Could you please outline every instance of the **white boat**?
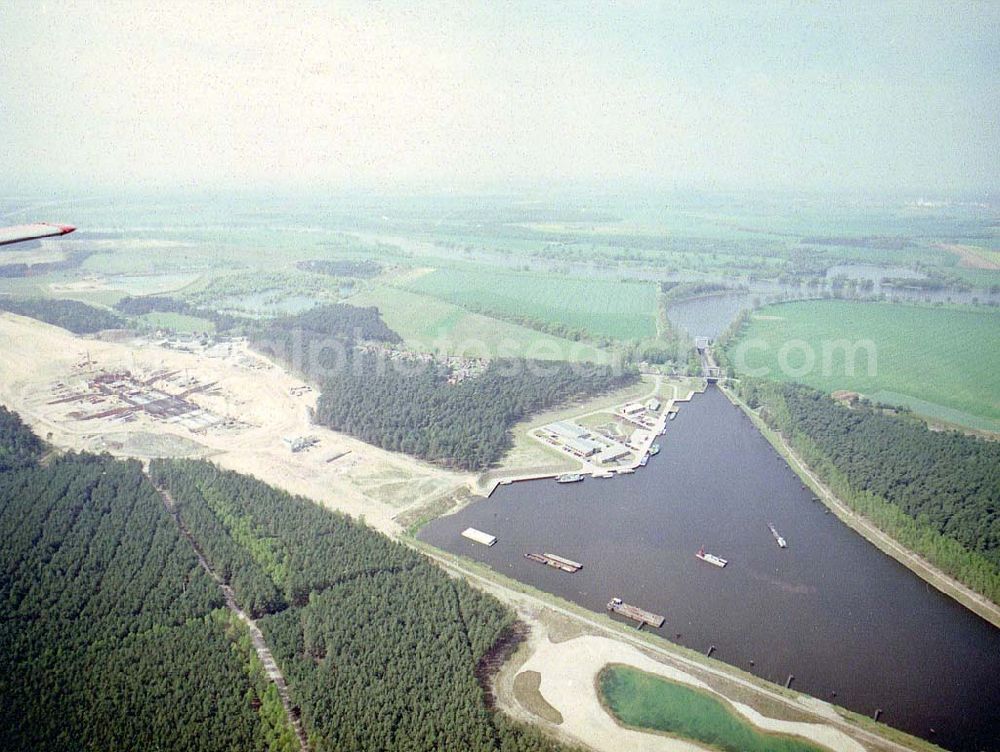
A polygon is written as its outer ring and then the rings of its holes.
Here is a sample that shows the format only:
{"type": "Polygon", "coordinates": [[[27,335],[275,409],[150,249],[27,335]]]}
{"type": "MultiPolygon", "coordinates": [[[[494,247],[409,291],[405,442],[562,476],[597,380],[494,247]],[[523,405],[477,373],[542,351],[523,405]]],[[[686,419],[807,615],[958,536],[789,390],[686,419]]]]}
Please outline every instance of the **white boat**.
{"type": "Polygon", "coordinates": [[[625,467],[617,470],[618,474],[631,474],[635,472],[635,469],[631,467],[625,467]]]}
{"type": "Polygon", "coordinates": [[[713,554],[705,552],[704,547],[701,547],[696,554],[696,557],[702,560],[721,568],[725,567],[729,561],[713,554]]]}
{"type": "Polygon", "coordinates": [[[787,543],[783,537],[779,534],[775,527],[772,523],[768,523],[768,527],[778,546],[783,549],[787,547],[787,543]]]}

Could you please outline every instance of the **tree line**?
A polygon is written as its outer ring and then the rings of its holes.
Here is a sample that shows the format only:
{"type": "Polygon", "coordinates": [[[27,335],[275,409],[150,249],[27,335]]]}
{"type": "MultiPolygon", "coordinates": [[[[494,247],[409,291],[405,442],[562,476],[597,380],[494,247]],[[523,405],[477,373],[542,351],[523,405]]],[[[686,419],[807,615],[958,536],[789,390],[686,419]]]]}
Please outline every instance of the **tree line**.
{"type": "Polygon", "coordinates": [[[371,278],[379,275],[383,269],[378,262],[372,260],[326,259],[298,261],[295,267],[302,271],[324,274],[329,276],[353,278],[371,278]]]}
{"type": "Polygon", "coordinates": [[[218,312],[212,309],[194,305],[187,301],[173,297],[156,295],[157,296],[127,296],[118,301],[114,307],[118,312],[131,317],[136,317],[156,312],[179,314],[206,319],[212,322],[219,331],[232,331],[247,325],[249,321],[247,318],[218,312]]]}
{"type": "Polygon", "coordinates": [[[73,300],[30,298],[14,298],[0,297],[0,310],[36,319],[65,329],[76,334],[87,334],[123,326],[124,322],[121,318],[110,311],[73,300]]]}
{"type": "Polygon", "coordinates": [[[933,431],[915,416],[860,400],[850,408],[818,391],[801,385],[744,378],[739,381],[739,394],[770,425],[783,433],[805,460],[841,498],[903,544],[928,558],[944,571],[996,602],[1000,602],[1000,444],[954,431],[933,431]]]}

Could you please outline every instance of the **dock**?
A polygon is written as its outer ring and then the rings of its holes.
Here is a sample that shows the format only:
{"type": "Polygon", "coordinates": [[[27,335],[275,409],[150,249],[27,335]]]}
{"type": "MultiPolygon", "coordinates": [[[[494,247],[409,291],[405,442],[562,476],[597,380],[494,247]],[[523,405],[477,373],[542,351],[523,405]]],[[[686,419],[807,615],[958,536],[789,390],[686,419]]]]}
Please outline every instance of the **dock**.
{"type": "Polygon", "coordinates": [[[629,604],[624,603],[620,598],[614,597],[607,605],[607,610],[618,614],[639,622],[640,629],[643,624],[647,624],[659,628],[664,624],[665,618],[661,616],[629,604]]]}
{"type": "Polygon", "coordinates": [[[526,553],[524,558],[544,564],[568,573],[573,573],[579,571],[583,566],[582,564],[550,553],[526,553]]]}

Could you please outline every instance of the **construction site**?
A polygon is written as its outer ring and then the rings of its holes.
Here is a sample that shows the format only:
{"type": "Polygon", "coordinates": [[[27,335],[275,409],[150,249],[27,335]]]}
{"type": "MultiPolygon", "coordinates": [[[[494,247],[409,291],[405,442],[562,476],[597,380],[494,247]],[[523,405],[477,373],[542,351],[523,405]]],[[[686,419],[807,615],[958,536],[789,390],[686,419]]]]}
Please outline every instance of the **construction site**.
{"type": "Polygon", "coordinates": [[[76,421],[105,421],[110,425],[134,422],[142,414],[156,421],[181,426],[194,433],[200,433],[212,428],[238,429],[245,426],[240,421],[215,414],[199,405],[192,398],[196,395],[220,396],[217,382],[202,381],[181,371],[162,368],[147,372],[122,369],[109,370],[95,367],[88,357],[74,366],[75,377],[51,384],[51,398],[46,404],[51,407],[66,406],[65,418],[76,421]]]}

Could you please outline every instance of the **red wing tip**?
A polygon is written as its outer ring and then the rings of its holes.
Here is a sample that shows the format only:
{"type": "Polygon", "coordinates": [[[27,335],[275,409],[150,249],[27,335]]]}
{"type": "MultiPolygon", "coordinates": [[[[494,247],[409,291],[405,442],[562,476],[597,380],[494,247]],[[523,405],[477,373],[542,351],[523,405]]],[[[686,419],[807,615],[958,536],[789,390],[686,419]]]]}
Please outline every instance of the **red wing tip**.
{"type": "Polygon", "coordinates": [[[75,226],[67,225],[58,225],[62,232],[62,234],[68,234],[73,232],[77,229],[75,226]]]}

